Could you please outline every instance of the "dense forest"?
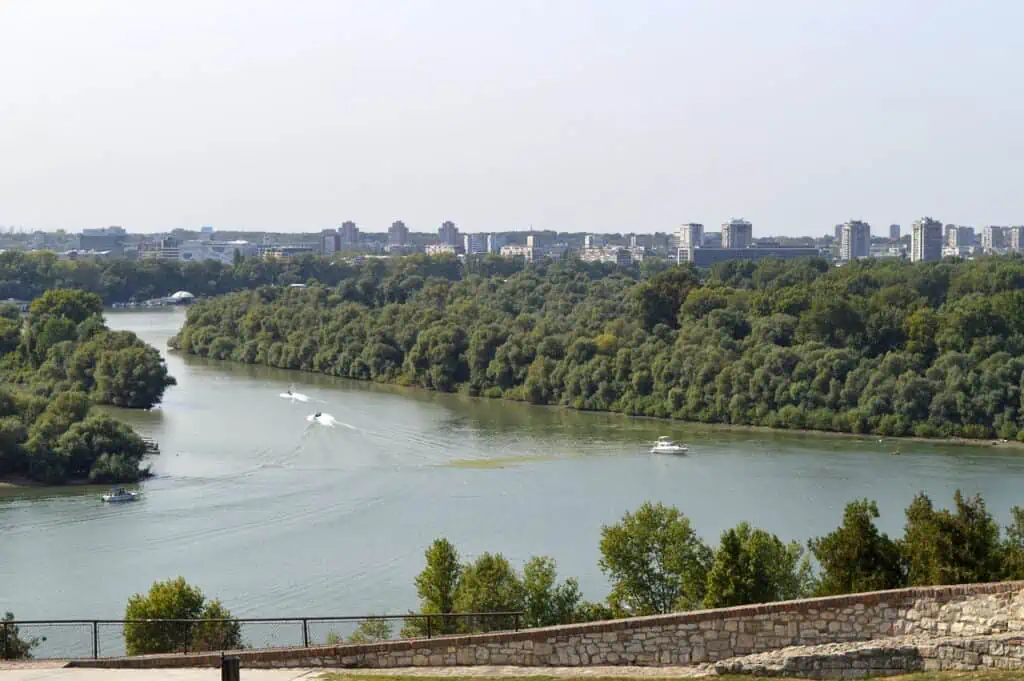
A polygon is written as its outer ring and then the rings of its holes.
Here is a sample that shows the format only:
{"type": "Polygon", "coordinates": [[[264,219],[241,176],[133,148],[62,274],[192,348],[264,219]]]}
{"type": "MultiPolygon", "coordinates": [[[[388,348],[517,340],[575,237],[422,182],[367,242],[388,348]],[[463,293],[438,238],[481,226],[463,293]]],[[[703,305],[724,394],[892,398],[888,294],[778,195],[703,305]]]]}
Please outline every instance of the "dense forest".
{"type": "Polygon", "coordinates": [[[158,352],[129,332],[111,331],[103,324],[101,299],[93,293],[56,289],[47,291],[33,302],[25,318],[12,306],[0,306],[0,476],[16,476],[53,484],[76,480],[103,482],[130,482],[145,474],[141,464],[146,451],[142,438],[120,421],[92,410],[94,403],[135,408],[150,408],[159,402],[167,386],[175,384],[158,352]]]}
{"type": "MultiPolygon", "coordinates": [[[[131,301],[143,301],[167,296],[179,290],[186,290],[201,298],[266,285],[288,285],[315,281],[332,287],[347,279],[358,280],[362,272],[374,270],[385,266],[379,262],[360,267],[340,260],[308,255],[287,259],[242,258],[231,266],[212,261],[191,262],[154,260],[98,259],[59,260],[53,252],[0,252],[0,299],[32,300],[53,288],[75,289],[97,294],[106,305],[131,301]]],[[[522,268],[522,264],[493,256],[473,257],[469,268],[491,273],[502,272],[508,273],[522,268]]],[[[406,259],[422,266],[426,257],[421,255],[406,259]]],[[[447,274],[455,276],[456,267],[448,266],[447,274]]]]}
{"type": "Polygon", "coordinates": [[[411,258],[352,267],[351,277],[302,289],[269,285],[204,301],[191,308],[184,328],[172,343],[186,353],[347,377],[576,408],[704,422],[903,436],[1024,438],[1021,387],[1024,366],[1024,259],[993,257],[970,262],[910,263],[866,261],[833,268],[821,260],[727,262],[703,273],[687,267],[642,271],[563,260],[503,271],[485,261],[463,266],[456,260],[411,258]]]}

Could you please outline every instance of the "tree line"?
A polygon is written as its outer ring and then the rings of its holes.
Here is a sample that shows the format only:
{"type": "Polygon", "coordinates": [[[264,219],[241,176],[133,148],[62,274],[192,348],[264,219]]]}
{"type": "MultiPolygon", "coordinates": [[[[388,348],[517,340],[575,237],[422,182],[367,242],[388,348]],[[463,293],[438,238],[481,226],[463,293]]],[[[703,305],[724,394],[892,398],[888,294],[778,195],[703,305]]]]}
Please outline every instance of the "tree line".
{"type": "MultiPolygon", "coordinates": [[[[814,596],[830,596],[903,587],[974,583],[1024,579],[1024,508],[1012,507],[1010,523],[1002,530],[980,496],[966,497],[957,490],[952,508],[937,508],[928,496],[920,492],[906,509],[903,536],[895,539],[877,529],[878,504],[865,498],[846,504],[841,524],[833,531],[802,543],[789,541],[744,522],[722,532],[715,548],[702,541],[690,521],[678,508],[649,502],[601,529],[599,566],[612,588],[603,602],[586,601],[575,578],[559,580],[556,561],[548,556],[532,556],[519,571],[502,554],[485,552],[467,561],[449,540],[439,537],[425,550],[425,565],[414,581],[419,601],[418,617],[406,617],[400,636],[411,637],[508,629],[516,623],[511,616],[470,617],[474,613],[522,613],[516,621],[525,628],[770,602],[814,596]]],[[[232,649],[244,646],[240,624],[218,600],[207,600],[201,591],[181,578],[155,583],[148,593],[130,597],[124,616],[127,620],[175,619],[186,623],[129,623],[124,630],[128,654],[232,649]]],[[[365,642],[392,638],[392,628],[386,620],[370,619],[361,622],[348,642],[365,642]]],[[[20,638],[12,625],[10,647],[28,656],[36,642],[20,638]]],[[[329,633],[326,643],[342,643],[338,635],[329,633]]]]}
{"type": "Polygon", "coordinates": [[[1021,384],[1024,377],[1024,260],[1018,257],[995,257],[955,263],[854,262],[837,269],[818,259],[723,263],[703,273],[686,266],[640,271],[565,260],[531,265],[509,272],[480,263],[428,258],[361,266],[356,276],[299,289],[268,285],[203,301],[194,306],[173,345],[190,354],[339,376],[583,409],[703,422],[902,436],[1024,439],[1021,384]]]}
{"type": "Polygon", "coordinates": [[[132,482],[147,474],[141,463],[147,451],[144,442],[129,426],[91,408],[96,404],[148,409],[158,403],[167,387],[175,384],[157,350],[129,332],[109,330],[103,321],[101,299],[93,293],[56,289],[45,292],[32,303],[25,318],[14,306],[0,306],[0,476],[17,476],[56,485],[73,479],[97,482],[132,482]]]}

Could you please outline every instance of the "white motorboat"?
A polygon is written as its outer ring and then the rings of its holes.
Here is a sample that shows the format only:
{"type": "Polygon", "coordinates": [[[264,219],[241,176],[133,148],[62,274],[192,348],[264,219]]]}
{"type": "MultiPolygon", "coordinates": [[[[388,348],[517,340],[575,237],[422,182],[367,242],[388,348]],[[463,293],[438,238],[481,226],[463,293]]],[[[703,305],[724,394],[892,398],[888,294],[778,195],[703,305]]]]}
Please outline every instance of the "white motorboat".
{"type": "Polygon", "coordinates": [[[101,495],[104,502],[115,503],[120,503],[136,501],[140,496],[138,492],[130,491],[123,488],[112,489],[108,494],[101,495]]]}
{"type": "Polygon", "coordinates": [[[663,436],[659,438],[650,451],[656,454],[683,454],[689,450],[685,445],[676,443],[666,436],[663,436]]]}

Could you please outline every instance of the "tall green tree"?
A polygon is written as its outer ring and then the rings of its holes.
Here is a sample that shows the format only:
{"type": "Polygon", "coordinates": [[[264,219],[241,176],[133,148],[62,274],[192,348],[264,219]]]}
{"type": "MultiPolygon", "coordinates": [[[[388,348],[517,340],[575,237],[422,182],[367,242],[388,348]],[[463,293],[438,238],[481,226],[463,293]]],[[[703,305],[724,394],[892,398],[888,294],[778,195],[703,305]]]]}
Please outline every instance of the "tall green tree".
{"type": "Polygon", "coordinates": [[[658,614],[697,607],[703,602],[707,576],[713,557],[711,550],[700,540],[687,518],[676,508],[647,502],[634,512],[626,513],[619,523],[602,527],[600,547],[601,557],[599,565],[613,584],[609,600],[613,607],[624,608],[637,615],[658,614]]]}
{"type": "Polygon", "coordinates": [[[954,496],[954,510],[936,510],[928,497],[923,493],[916,496],[906,511],[907,519],[902,547],[908,567],[909,583],[913,586],[974,583],[998,580],[1003,572],[1003,558],[999,527],[988,511],[982,498],[978,496],[967,498],[957,489],[954,496]]]}
{"type": "MultiPolygon", "coordinates": [[[[524,608],[526,594],[521,580],[506,558],[501,553],[493,554],[485,552],[463,567],[456,595],[455,608],[457,612],[470,613],[517,612],[524,608]]],[[[497,618],[488,618],[478,623],[464,623],[469,626],[475,626],[485,630],[492,629],[508,629],[512,624],[512,618],[502,622],[497,618]]]]}
{"type": "Polygon", "coordinates": [[[816,593],[823,596],[898,588],[906,584],[906,574],[898,544],[879,531],[874,521],[880,516],[876,502],[865,499],[848,503],[844,510],[842,525],[827,535],[808,541],[810,549],[821,568],[816,593]]]}
{"type": "Polygon", "coordinates": [[[811,579],[811,569],[801,546],[795,542],[784,543],[776,535],[754,528],[745,522],[723,532],[708,575],[704,606],[710,608],[715,608],[793,599],[807,595],[811,579]]]}
{"type": "Polygon", "coordinates": [[[570,578],[561,583],[557,583],[557,565],[555,560],[546,556],[538,556],[530,559],[523,568],[522,584],[524,595],[524,624],[528,627],[536,627],[570,623],[577,618],[577,612],[582,600],[582,596],[577,579],[570,578]]]}
{"type": "Polygon", "coordinates": [[[199,588],[191,586],[181,577],[167,581],[154,583],[147,594],[136,594],[129,599],[125,612],[125,619],[134,621],[125,624],[124,634],[127,654],[132,655],[189,651],[228,650],[242,647],[240,625],[218,600],[208,601],[199,588]],[[181,622],[141,622],[137,620],[184,620],[181,622]],[[215,623],[201,620],[224,620],[215,623]]]}
{"type": "MultiPolygon", "coordinates": [[[[420,600],[419,613],[424,614],[448,614],[454,612],[456,605],[456,596],[463,570],[458,551],[452,543],[445,538],[439,538],[434,540],[425,552],[425,566],[415,579],[416,592],[420,600]]],[[[440,633],[454,633],[458,627],[456,618],[440,617],[430,623],[440,633]]],[[[408,621],[403,631],[403,636],[414,636],[426,631],[425,620],[412,618],[408,621]]]]}

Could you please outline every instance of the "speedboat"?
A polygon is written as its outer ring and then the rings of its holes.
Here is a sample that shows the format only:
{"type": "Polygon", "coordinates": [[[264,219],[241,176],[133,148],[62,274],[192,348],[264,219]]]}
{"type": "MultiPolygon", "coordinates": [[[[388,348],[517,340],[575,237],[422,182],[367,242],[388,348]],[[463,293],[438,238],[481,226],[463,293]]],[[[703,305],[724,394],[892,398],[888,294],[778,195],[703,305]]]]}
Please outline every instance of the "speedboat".
{"type": "Polygon", "coordinates": [[[656,454],[685,454],[689,449],[684,445],[675,443],[669,438],[665,436],[659,437],[659,438],[650,451],[656,454]]]}
{"type": "Polygon", "coordinates": [[[102,495],[102,499],[104,502],[115,503],[121,503],[135,501],[139,498],[139,492],[129,491],[123,488],[117,488],[112,490],[107,494],[102,495]]]}

